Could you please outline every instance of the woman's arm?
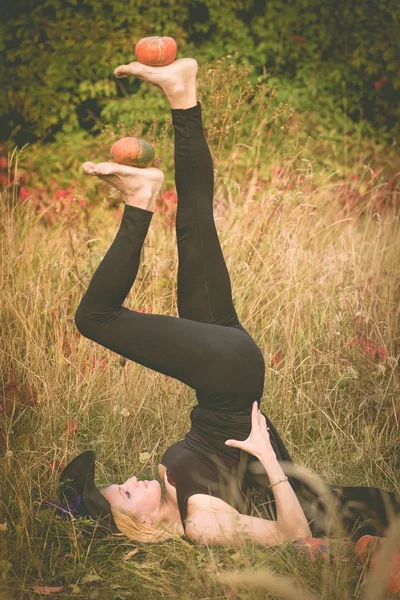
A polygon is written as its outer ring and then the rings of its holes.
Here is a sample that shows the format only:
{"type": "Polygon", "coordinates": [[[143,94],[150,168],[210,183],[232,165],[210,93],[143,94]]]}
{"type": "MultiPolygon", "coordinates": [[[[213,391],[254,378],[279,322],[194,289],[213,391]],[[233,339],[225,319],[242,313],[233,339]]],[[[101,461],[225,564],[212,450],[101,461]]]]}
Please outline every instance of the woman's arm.
{"type": "Polygon", "coordinates": [[[309,537],[311,534],[306,517],[294,491],[277,459],[275,452],[270,441],[269,431],[267,426],[265,417],[260,412],[257,402],[254,401],[252,411],[252,428],[249,436],[245,441],[229,440],[225,441],[226,445],[239,448],[257,457],[265,469],[270,481],[270,485],[273,493],[276,504],[277,516],[277,523],[283,535],[288,536],[298,536],[305,537],[305,532],[309,537]]]}
{"type": "MultiPolygon", "coordinates": [[[[202,509],[194,512],[188,520],[185,530],[187,537],[193,541],[202,543],[228,545],[240,545],[244,542],[248,541],[252,541],[263,546],[270,546],[277,545],[291,539],[300,539],[300,537],[309,537],[309,534],[295,537],[287,536],[282,532],[280,527],[277,522],[241,514],[234,510],[228,512],[229,506],[226,506],[226,511],[222,505],[214,510],[210,509],[202,509]]],[[[223,500],[221,504],[226,504],[223,500]]]]}
{"type": "Polygon", "coordinates": [[[191,504],[190,517],[187,521],[185,531],[188,538],[201,543],[213,543],[225,545],[240,544],[246,541],[252,541],[264,546],[270,546],[277,545],[289,540],[295,540],[310,537],[311,533],[306,522],[305,527],[293,526],[292,520],[287,528],[284,522],[273,521],[241,514],[221,499],[204,495],[196,495],[196,501],[191,504]],[[192,505],[198,503],[198,508],[192,505]]]}
{"type": "Polygon", "coordinates": [[[250,539],[264,545],[274,545],[290,539],[294,540],[312,536],[307,520],[295,493],[281,468],[271,444],[265,418],[258,409],[258,404],[254,403],[252,413],[252,428],[249,436],[245,441],[227,440],[226,445],[239,448],[257,457],[267,472],[276,503],[277,515],[277,521],[271,521],[230,512],[223,512],[224,501],[220,500],[214,502],[215,509],[195,511],[186,528],[186,533],[191,539],[205,542],[224,543],[231,543],[237,540],[250,539]]]}
{"type": "Polygon", "coordinates": [[[311,532],[305,514],[291,485],[277,459],[275,453],[273,458],[268,450],[266,450],[257,456],[266,471],[270,481],[276,504],[277,522],[280,532],[288,538],[311,537],[311,532]]]}

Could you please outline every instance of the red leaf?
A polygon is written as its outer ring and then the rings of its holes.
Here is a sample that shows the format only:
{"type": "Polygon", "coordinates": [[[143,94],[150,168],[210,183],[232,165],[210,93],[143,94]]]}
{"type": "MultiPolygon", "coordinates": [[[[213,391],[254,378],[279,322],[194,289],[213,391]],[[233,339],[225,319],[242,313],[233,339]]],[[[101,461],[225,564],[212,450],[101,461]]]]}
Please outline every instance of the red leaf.
{"type": "Polygon", "coordinates": [[[26,406],[31,407],[35,407],[37,403],[37,397],[35,393],[29,385],[22,385],[20,389],[21,398],[21,402],[26,406]]]}
{"type": "Polygon", "coordinates": [[[49,465],[50,470],[52,473],[56,473],[63,470],[65,467],[64,463],[62,461],[58,460],[53,460],[55,461],[51,461],[49,465]]]}
{"type": "Polygon", "coordinates": [[[296,41],[302,44],[305,44],[307,41],[305,37],[299,35],[293,34],[295,35],[291,35],[290,38],[291,40],[296,41]]]}
{"type": "Polygon", "coordinates": [[[280,350],[274,354],[272,358],[272,361],[275,366],[279,366],[283,359],[283,354],[281,350],[280,350]]]}
{"type": "Polygon", "coordinates": [[[25,186],[21,186],[19,191],[21,199],[25,200],[31,196],[32,194],[25,186]]]}
{"type": "Polygon", "coordinates": [[[371,360],[376,361],[385,362],[389,356],[388,352],[384,346],[377,346],[373,341],[364,337],[362,338],[356,338],[351,341],[350,344],[359,347],[363,354],[371,360]]]}
{"type": "Polygon", "coordinates": [[[381,346],[380,345],[377,349],[376,347],[376,358],[378,358],[380,362],[385,362],[389,355],[385,347],[381,346]]]}
{"type": "Polygon", "coordinates": [[[374,82],[374,86],[377,90],[381,89],[384,84],[387,80],[387,76],[383,75],[381,78],[374,82]]]}
{"type": "Polygon", "coordinates": [[[11,416],[20,409],[21,401],[20,393],[17,383],[13,381],[6,384],[3,388],[2,410],[4,410],[7,416],[11,416]]]}
{"type": "Polygon", "coordinates": [[[78,430],[78,424],[77,420],[73,419],[67,422],[66,426],[67,438],[78,430]]]}
{"type": "Polygon", "coordinates": [[[103,371],[106,370],[107,366],[107,357],[103,355],[99,358],[97,357],[93,357],[91,363],[85,363],[84,366],[84,374],[86,374],[88,370],[92,372],[97,369],[99,369],[103,371]]]}
{"type": "Polygon", "coordinates": [[[4,451],[7,450],[8,446],[8,435],[6,431],[2,430],[0,430],[0,451],[4,451]]]}
{"type": "Polygon", "coordinates": [[[279,177],[282,173],[284,170],[281,165],[277,164],[272,167],[272,175],[275,177],[279,177]]]}
{"type": "Polygon", "coordinates": [[[8,175],[3,173],[0,173],[0,186],[5,187],[7,186],[9,182],[8,175]]]}
{"type": "Polygon", "coordinates": [[[4,393],[7,395],[8,392],[17,392],[18,390],[18,384],[14,381],[9,381],[4,387],[4,393]]]}
{"type": "Polygon", "coordinates": [[[169,204],[177,204],[177,197],[176,193],[172,190],[169,190],[165,192],[163,197],[165,202],[166,202],[169,204]]]}

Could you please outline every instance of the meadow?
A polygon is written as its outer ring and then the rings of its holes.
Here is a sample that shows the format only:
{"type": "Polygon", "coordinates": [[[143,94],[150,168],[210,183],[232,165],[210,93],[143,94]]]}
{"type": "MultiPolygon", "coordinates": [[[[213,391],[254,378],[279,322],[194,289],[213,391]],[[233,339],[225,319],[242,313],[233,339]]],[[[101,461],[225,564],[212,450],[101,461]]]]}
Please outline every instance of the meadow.
{"type": "MultiPolygon", "coordinates": [[[[112,141],[127,134],[145,138],[156,145],[156,166],[166,171],[166,182],[144,248],[139,277],[125,305],[146,312],[176,315],[176,280],[177,258],[174,222],[176,199],[173,181],[172,131],[166,103],[160,98],[160,118],[148,129],[137,114],[113,131],[106,127],[98,137],[64,137],[52,144],[15,149],[4,164],[0,208],[0,482],[0,598],[34,599],[45,596],[93,599],[205,599],[250,600],[283,598],[337,600],[390,598],[378,576],[365,579],[366,569],[356,561],[346,539],[337,538],[327,561],[298,555],[290,544],[268,549],[248,544],[239,548],[197,547],[182,538],[148,546],[119,537],[101,536],[91,521],[61,519],[40,503],[56,498],[59,470],[78,453],[90,448],[97,450],[97,483],[121,481],[135,473],[144,478],[155,478],[158,461],[168,445],[186,434],[195,392],[176,381],[129,362],[81,337],[74,324],[74,313],[92,274],[112,240],[121,216],[120,198],[103,183],[85,177],[79,165],[85,160],[106,160],[112,141]]],[[[296,462],[332,484],[378,486],[400,494],[399,406],[400,300],[399,155],[395,149],[363,136],[350,122],[344,135],[318,127],[316,118],[295,113],[290,103],[279,105],[264,84],[255,88],[245,83],[245,69],[220,60],[213,68],[201,67],[199,95],[204,107],[205,128],[215,162],[215,220],[231,277],[236,308],[242,323],[262,349],[267,366],[262,409],[272,419],[296,462]]]]}

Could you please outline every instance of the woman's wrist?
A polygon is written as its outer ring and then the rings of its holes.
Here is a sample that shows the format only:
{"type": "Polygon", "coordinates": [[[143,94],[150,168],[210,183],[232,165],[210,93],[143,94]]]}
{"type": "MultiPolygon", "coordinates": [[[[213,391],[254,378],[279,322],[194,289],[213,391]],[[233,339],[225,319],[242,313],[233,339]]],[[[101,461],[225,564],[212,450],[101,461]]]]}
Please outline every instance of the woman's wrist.
{"type": "Polygon", "coordinates": [[[275,453],[271,447],[271,450],[264,450],[260,452],[257,456],[257,457],[261,462],[265,462],[272,466],[279,465],[279,463],[277,457],[275,453]]]}
{"type": "Polygon", "coordinates": [[[262,453],[258,458],[264,467],[272,484],[276,480],[284,478],[285,474],[276,456],[277,455],[272,455],[268,453],[262,453]]]}

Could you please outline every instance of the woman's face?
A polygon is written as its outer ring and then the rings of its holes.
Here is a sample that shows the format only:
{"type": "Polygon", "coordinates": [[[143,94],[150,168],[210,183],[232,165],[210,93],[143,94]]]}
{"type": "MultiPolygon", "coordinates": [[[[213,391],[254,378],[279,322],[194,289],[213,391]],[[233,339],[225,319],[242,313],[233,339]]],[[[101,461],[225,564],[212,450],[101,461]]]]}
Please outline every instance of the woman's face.
{"type": "Polygon", "coordinates": [[[136,475],[126,481],[122,485],[114,484],[102,489],[101,492],[110,504],[112,509],[120,511],[141,521],[150,523],[159,516],[161,508],[161,498],[162,496],[160,483],[157,480],[147,481],[138,480],[136,475]]]}

